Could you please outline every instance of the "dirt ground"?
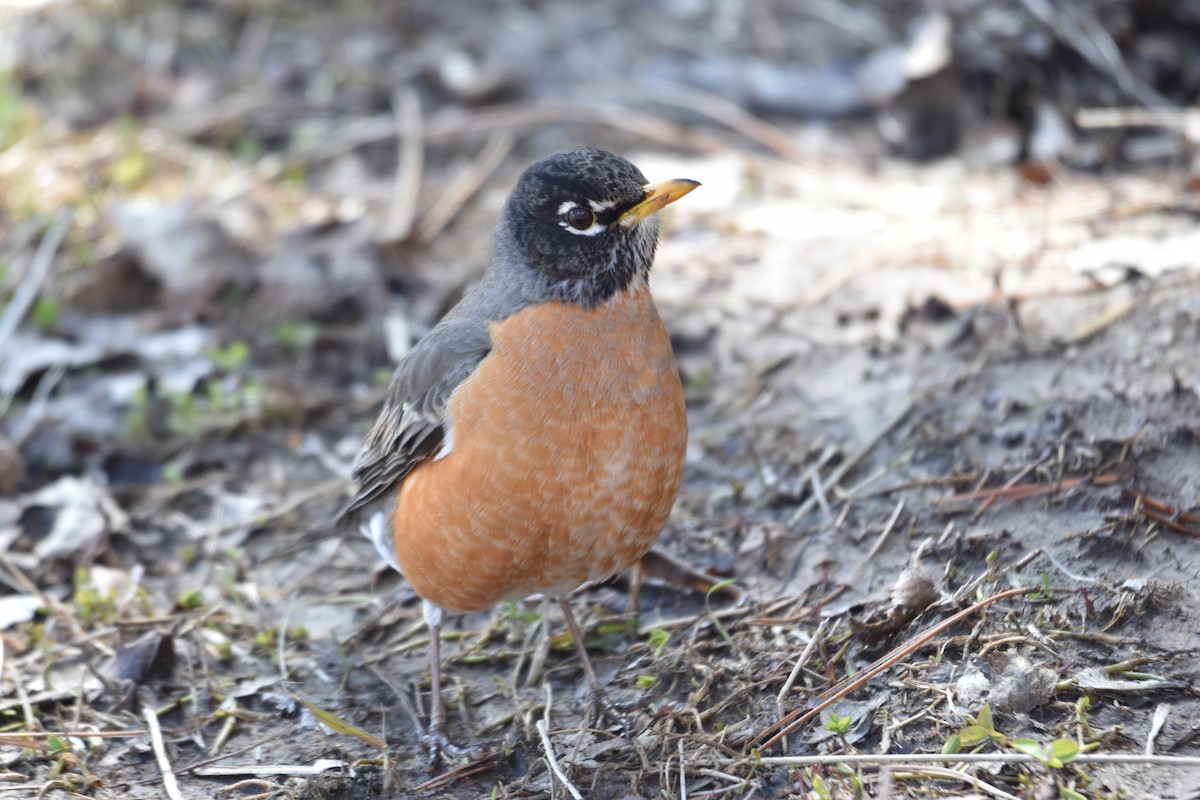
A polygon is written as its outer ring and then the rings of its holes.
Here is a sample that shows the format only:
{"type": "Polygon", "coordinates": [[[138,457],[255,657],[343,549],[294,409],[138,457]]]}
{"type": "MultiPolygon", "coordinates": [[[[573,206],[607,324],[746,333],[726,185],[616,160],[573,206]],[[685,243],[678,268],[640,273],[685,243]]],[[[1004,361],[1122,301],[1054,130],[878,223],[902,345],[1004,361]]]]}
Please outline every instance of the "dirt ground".
{"type": "Polygon", "coordinates": [[[1200,798],[1200,174],[1192,163],[1200,79],[1200,4],[716,2],[613,3],[132,3],[0,5],[0,797],[189,798],[564,797],[855,797],[1200,798]],[[640,577],[584,589],[573,599],[597,668],[631,725],[583,727],[586,682],[561,618],[536,599],[450,620],[442,640],[450,737],[481,747],[430,772],[422,739],[431,688],[419,600],[358,533],[332,524],[351,491],[348,469],[396,361],[481,272],[498,208],[522,167],[541,154],[585,142],[623,153],[651,178],[690,177],[704,184],[666,217],[651,286],[676,348],[691,418],[687,478],[668,527],[640,577]],[[774,736],[809,708],[820,714],[774,736]]]}

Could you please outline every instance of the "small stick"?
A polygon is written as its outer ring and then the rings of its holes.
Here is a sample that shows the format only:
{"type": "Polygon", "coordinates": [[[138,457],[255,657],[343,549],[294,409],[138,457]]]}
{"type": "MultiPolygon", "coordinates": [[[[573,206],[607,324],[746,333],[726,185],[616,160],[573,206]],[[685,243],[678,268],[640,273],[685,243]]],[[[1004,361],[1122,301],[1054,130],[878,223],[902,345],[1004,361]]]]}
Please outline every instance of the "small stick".
{"type": "Polygon", "coordinates": [[[680,800],[688,800],[688,795],[686,777],[686,760],[684,750],[683,738],[678,738],[678,746],[680,761],[680,800]]]}
{"type": "Polygon", "coordinates": [[[636,90],[637,95],[660,103],[694,112],[721,124],[772,151],[779,156],[792,161],[798,160],[803,156],[792,136],[761,118],[749,113],[739,105],[713,93],[676,84],[661,82],[654,85],[642,83],[636,90]]]}
{"type": "Polygon", "coordinates": [[[1173,707],[1168,703],[1160,703],[1155,708],[1144,751],[1145,756],[1152,756],[1153,754],[1155,741],[1167,719],[1173,707]]]}
{"type": "Polygon", "coordinates": [[[147,707],[142,710],[150,734],[153,748],[159,768],[162,774],[164,787],[168,796],[172,800],[183,800],[179,790],[176,777],[166,751],[157,715],[154,709],[147,707]]]}
{"type": "Polygon", "coordinates": [[[820,621],[817,629],[809,640],[776,698],[778,711],[781,717],[784,715],[783,704],[784,699],[791,691],[804,665],[823,636],[829,620],[825,618],[820,621]]]}
{"type": "Polygon", "coordinates": [[[416,237],[419,242],[426,243],[432,241],[450,222],[467,201],[476,194],[484,182],[499,166],[514,146],[515,138],[509,130],[500,130],[492,133],[481,152],[464,172],[455,178],[420,221],[417,226],[416,237]]]}
{"type": "Polygon", "coordinates": [[[812,489],[812,495],[816,500],[827,520],[832,518],[833,514],[818,471],[813,471],[811,475],[810,482],[812,489]]]}
{"type": "Polygon", "coordinates": [[[28,270],[0,318],[0,349],[4,349],[6,342],[15,331],[35,300],[53,264],[54,257],[66,234],[72,219],[72,213],[67,211],[60,214],[45,232],[28,270]]]}
{"type": "Polygon", "coordinates": [[[813,634],[777,696],[777,702],[780,714],[783,714],[782,704],[784,699],[790,692],[803,666],[822,637],[829,621],[827,617],[821,620],[817,629],[813,634]]]}
{"type": "Polygon", "coordinates": [[[348,766],[348,762],[338,759],[320,759],[310,764],[254,764],[241,766],[196,768],[193,772],[202,777],[236,777],[248,775],[296,776],[315,776],[332,769],[340,769],[348,766]]]}
{"type": "Polygon", "coordinates": [[[405,241],[413,231],[423,170],[424,129],[419,97],[410,86],[396,92],[393,98],[393,111],[398,147],[397,163],[390,214],[381,238],[390,241],[405,241]]]}
{"type": "Polygon", "coordinates": [[[852,680],[844,680],[827,691],[820,702],[809,710],[796,709],[767,729],[768,734],[775,728],[779,729],[760,745],[761,750],[773,745],[789,733],[814,718],[837,701],[864,685],[870,680],[907,656],[958,622],[996,602],[1029,593],[1030,588],[1020,587],[999,593],[972,605],[906,642],[856,674],[852,680]]]}
{"type": "Polygon", "coordinates": [[[1022,800],[1020,798],[981,780],[977,777],[958,770],[939,767],[923,767],[915,770],[893,770],[892,774],[898,779],[903,779],[910,775],[915,778],[931,777],[955,780],[971,785],[987,794],[1002,800],[1022,800]]]}
{"type": "Polygon", "coordinates": [[[1157,501],[1145,495],[1140,494],[1127,490],[1126,494],[1135,498],[1144,506],[1171,517],[1189,523],[1195,523],[1200,524],[1200,517],[1177,509],[1165,503],[1157,501]]]}
{"type": "MultiPolygon", "coordinates": [[[[567,102],[538,100],[494,105],[478,110],[455,109],[432,114],[425,122],[425,140],[429,142],[505,129],[534,128],[542,125],[568,123],[601,125],[630,132],[670,146],[710,155],[728,151],[728,145],[719,138],[692,130],[627,106],[615,105],[583,105],[567,102]]],[[[310,151],[297,156],[308,163],[331,158],[359,147],[394,138],[397,132],[395,120],[383,114],[355,121],[334,132],[310,151]]]]}
{"type": "Polygon", "coordinates": [[[1200,532],[1193,530],[1174,520],[1152,511],[1143,506],[1140,510],[1143,516],[1178,533],[1193,537],[1200,537],[1200,532]]]}
{"type": "MultiPolygon", "coordinates": [[[[972,517],[972,523],[977,522],[980,517],[989,509],[1001,495],[1004,492],[1011,489],[1039,466],[1050,458],[1054,451],[1050,451],[1027,466],[1006,482],[1000,491],[987,498],[980,506],[976,512],[972,517]]],[[[1055,486],[1060,485],[1056,483],[1055,486]]]]}
{"type": "Polygon", "coordinates": [[[994,501],[998,499],[1021,500],[1072,489],[1082,485],[1107,486],[1120,482],[1121,476],[1114,473],[1107,473],[1091,477],[1061,479],[1051,484],[1028,484],[980,489],[930,500],[930,505],[938,506],[962,504],[981,499],[994,501]]]}
{"type": "Polygon", "coordinates": [[[536,727],[542,742],[546,760],[553,773],[557,776],[575,800],[583,800],[583,796],[573,785],[559,766],[548,732],[547,722],[549,718],[552,702],[550,686],[545,683],[546,703],[543,718],[537,721],[536,727]]]}
{"type": "Polygon", "coordinates": [[[905,503],[903,499],[898,501],[894,510],[867,556],[868,561],[875,557],[886,541],[891,532],[894,528],[904,508],[905,503]]]}
{"type": "Polygon", "coordinates": [[[129,730],[105,731],[77,731],[73,730],[61,731],[22,731],[11,735],[16,738],[46,738],[50,737],[69,738],[130,738],[147,735],[148,731],[144,729],[131,729],[129,730]]]}
{"type": "MultiPolygon", "coordinates": [[[[915,408],[917,400],[913,397],[898,413],[859,450],[838,466],[831,474],[825,485],[831,490],[837,487],[843,477],[856,467],[878,444],[907,418],[915,408]]],[[[795,526],[811,509],[817,502],[815,495],[810,495],[808,499],[797,508],[788,521],[789,526],[795,526]]]]}
{"type": "MultiPolygon", "coordinates": [[[[998,764],[1040,763],[1035,757],[1021,753],[919,753],[915,754],[851,754],[839,755],[762,757],[754,763],[770,766],[809,766],[838,764],[895,765],[927,763],[998,764]]],[[[1089,753],[1076,755],[1071,764],[1136,764],[1181,767],[1200,767],[1200,756],[1181,756],[1089,753]]]]}

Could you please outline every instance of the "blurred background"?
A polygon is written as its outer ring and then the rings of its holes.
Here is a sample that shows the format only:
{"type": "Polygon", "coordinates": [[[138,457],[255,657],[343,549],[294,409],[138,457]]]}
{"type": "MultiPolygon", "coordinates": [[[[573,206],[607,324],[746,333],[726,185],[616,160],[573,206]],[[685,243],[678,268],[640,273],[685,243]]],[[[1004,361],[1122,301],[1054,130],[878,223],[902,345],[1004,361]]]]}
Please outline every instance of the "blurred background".
{"type": "MultiPolygon", "coordinates": [[[[844,587],[829,613],[882,599],[920,537],[944,531],[946,516],[930,500],[1038,465],[1059,475],[1131,475],[1170,508],[1196,504],[1200,458],[1200,171],[1200,3],[1196,0],[745,0],[409,2],[88,1],[0,1],[0,553],[0,624],[17,668],[40,675],[38,640],[66,649],[80,669],[129,637],[118,623],[204,609],[209,623],[188,622],[189,647],[235,673],[272,652],[254,637],[287,619],[315,641],[354,629],[372,588],[370,547],[328,527],[347,494],[349,466],[397,359],[451,306],[487,263],[491,226],[518,172],[537,156],[585,143],[624,153],[652,179],[691,177],[704,185],[667,215],[652,285],[678,352],[693,428],[687,485],[664,546],[713,574],[734,576],[755,599],[808,598],[844,587]],[[899,485],[914,486],[902,529],[863,574],[864,536],[891,517],[899,485]]],[[[1053,540],[1083,570],[1127,569],[1123,556],[1066,543],[1122,498],[1115,480],[1069,509],[1051,504],[971,526],[958,555],[978,567],[1001,531],[1012,555],[1053,540]]],[[[1169,575],[1195,574],[1188,556],[1169,575]]]]}

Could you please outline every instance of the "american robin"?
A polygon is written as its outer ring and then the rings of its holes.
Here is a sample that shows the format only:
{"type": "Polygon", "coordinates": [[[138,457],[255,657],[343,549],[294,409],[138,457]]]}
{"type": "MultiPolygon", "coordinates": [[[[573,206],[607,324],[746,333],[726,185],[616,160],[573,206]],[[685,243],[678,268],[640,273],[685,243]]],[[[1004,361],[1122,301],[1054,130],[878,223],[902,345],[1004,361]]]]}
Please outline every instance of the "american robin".
{"type": "Polygon", "coordinates": [[[657,211],[700,185],[688,179],[650,184],[630,161],[599,149],[580,148],[548,156],[526,168],[507,200],[495,230],[491,263],[480,282],[399,362],[384,405],[352,468],[360,490],[345,511],[352,513],[399,486],[391,529],[377,525],[374,538],[383,558],[405,575],[421,599],[431,635],[432,698],[428,737],[434,759],[451,746],[444,736],[440,683],[439,633],[443,611],[473,612],[538,593],[558,599],[590,685],[589,705],[612,709],[589,660],[567,596],[582,583],[618,575],[639,560],[663,530],[683,477],[687,430],[683,394],[668,334],[651,298],[647,280],[657,244],[657,211]]]}

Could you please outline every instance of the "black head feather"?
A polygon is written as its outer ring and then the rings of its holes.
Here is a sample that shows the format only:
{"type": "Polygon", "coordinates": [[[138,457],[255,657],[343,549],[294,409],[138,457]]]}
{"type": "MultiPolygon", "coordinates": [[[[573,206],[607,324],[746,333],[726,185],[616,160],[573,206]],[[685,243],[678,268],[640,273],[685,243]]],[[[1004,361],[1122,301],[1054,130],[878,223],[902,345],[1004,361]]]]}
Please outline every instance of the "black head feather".
{"type": "Polygon", "coordinates": [[[620,216],[645,198],[646,177],[628,160],[596,148],[579,148],[544,157],[526,169],[508,199],[499,224],[499,235],[515,257],[533,272],[536,299],[557,300],[594,306],[629,286],[636,277],[649,274],[657,241],[657,220],[652,216],[631,224],[619,222],[620,216]]]}

